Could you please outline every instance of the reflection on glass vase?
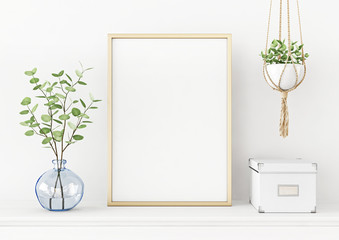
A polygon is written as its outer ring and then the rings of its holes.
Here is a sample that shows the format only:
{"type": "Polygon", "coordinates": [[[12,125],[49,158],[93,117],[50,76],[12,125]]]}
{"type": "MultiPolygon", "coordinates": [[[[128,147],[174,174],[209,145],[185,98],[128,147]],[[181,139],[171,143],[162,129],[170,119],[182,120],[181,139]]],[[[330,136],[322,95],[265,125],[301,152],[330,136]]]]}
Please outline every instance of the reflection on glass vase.
{"type": "Polygon", "coordinates": [[[36,184],[35,189],[36,195],[42,207],[48,210],[53,211],[64,211],[69,210],[75,207],[81,200],[83,196],[84,190],[84,184],[80,177],[74,173],[70,170],[65,168],[66,160],[53,160],[54,168],[48,171],[41,175],[36,184]]]}

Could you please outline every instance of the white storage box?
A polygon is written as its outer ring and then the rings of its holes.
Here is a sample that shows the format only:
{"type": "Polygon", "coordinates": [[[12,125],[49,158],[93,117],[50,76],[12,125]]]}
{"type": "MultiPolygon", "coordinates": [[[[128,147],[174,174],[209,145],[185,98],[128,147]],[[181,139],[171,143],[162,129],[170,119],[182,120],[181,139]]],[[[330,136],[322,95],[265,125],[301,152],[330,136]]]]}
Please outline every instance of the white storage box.
{"type": "Polygon", "coordinates": [[[251,174],[251,185],[250,202],[260,213],[269,212],[303,212],[316,213],[316,184],[317,164],[306,160],[297,159],[293,160],[279,160],[249,159],[249,166],[251,174]]]}

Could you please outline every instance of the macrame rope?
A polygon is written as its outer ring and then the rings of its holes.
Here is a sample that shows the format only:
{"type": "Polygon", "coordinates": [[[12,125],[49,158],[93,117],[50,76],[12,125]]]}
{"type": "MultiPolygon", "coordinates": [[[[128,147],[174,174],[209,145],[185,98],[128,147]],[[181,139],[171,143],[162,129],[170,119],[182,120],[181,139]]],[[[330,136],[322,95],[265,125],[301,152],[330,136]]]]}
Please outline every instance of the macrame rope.
{"type": "MultiPolygon", "coordinates": [[[[302,33],[301,24],[300,15],[299,4],[299,0],[296,0],[297,4],[298,18],[299,25],[300,39],[301,44],[303,44],[302,33]]],[[[304,50],[302,47],[301,51],[302,49],[302,58],[303,56],[302,60],[303,64],[304,62],[304,50]]]]}
{"type": "MultiPolygon", "coordinates": [[[[267,54],[268,41],[269,37],[270,23],[271,17],[272,1],[273,0],[270,0],[270,3],[269,16],[268,22],[267,33],[266,41],[265,54],[267,54]]],[[[266,63],[265,59],[264,62],[266,63]]]]}
{"type": "MultiPolygon", "coordinates": [[[[280,136],[284,137],[284,138],[288,136],[288,132],[289,118],[287,103],[287,97],[289,92],[295,89],[304,81],[306,74],[306,65],[304,59],[304,51],[302,47],[302,64],[304,68],[304,73],[302,79],[298,82],[299,78],[297,69],[293,60],[291,51],[290,24],[290,2],[291,1],[287,0],[287,14],[288,36],[288,55],[279,79],[278,84],[275,84],[272,80],[267,70],[267,64],[264,58],[263,71],[264,79],[272,89],[281,92],[282,96],[281,109],[280,124],[279,128],[280,136]],[[284,73],[286,69],[289,57],[292,61],[292,64],[295,72],[296,78],[294,86],[291,88],[286,90],[281,88],[281,83],[284,73]]],[[[268,22],[266,42],[265,55],[267,55],[267,52],[269,36],[272,7],[272,0],[270,0],[270,5],[268,22]]],[[[281,41],[282,17],[282,0],[280,0],[280,4],[279,27],[279,40],[281,41]]],[[[299,8],[299,4],[298,0],[296,0],[297,4],[298,16],[300,36],[300,41],[303,45],[301,26],[300,13],[299,8]]]]}
{"type": "Polygon", "coordinates": [[[282,26],[282,0],[280,0],[280,8],[279,23],[279,39],[281,42],[281,34],[282,30],[281,32],[282,26]]]}
{"type": "MultiPolygon", "coordinates": [[[[296,0],[297,4],[298,20],[299,25],[300,39],[301,44],[303,44],[302,33],[301,24],[301,20],[299,6],[299,0],[296,0]]],[[[306,67],[304,53],[304,48],[300,49],[302,50],[302,61],[304,68],[304,75],[302,79],[297,85],[296,87],[297,87],[304,81],[306,74],[306,67]]]]}
{"type": "Polygon", "coordinates": [[[289,115],[288,111],[287,100],[288,93],[286,92],[282,92],[281,105],[280,125],[279,131],[281,136],[284,138],[288,136],[289,115]]]}
{"type": "MultiPolygon", "coordinates": [[[[289,118],[287,103],[287,100],[288,92],[282,91],[281,113],[280,120],[280,124],[279,129],[280,135],[284,138],[288,136],[289,118]]],[[[289,4],[289,0],[287,0],[287,11],[288,31],[288,56],[286,60],[284,68],[280,76],[279,83],[279,89],[281,89],[281,83],[282,77],[285,71],[289,56],[292,60],[291,52],[290,28],[290,19],[289,4]]],[[[293,86],[296,86],[298,82],[298,75],[294,62],[292,61],[293,67],[295,71],[296,75],[295,85],[293,86]]]]}

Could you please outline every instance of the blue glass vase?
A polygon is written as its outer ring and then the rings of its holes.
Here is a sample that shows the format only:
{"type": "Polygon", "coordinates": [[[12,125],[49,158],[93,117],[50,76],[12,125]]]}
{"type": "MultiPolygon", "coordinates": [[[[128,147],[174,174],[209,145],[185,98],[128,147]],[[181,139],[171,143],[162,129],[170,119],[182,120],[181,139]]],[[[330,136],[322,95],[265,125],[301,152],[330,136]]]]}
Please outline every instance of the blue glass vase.
{"type": "Polygon", "coordinates": [[[83,196],[84,190],[84,184],[80,177],[70,170],[65,168],[66,160],[53,160],[54,168],[48,171],[41,175],[36,184],[35,188],[35,192],[39,202],[43,208],[52,211],[66,211],[71,209],[75,207],[81,200],[83,196]]]}

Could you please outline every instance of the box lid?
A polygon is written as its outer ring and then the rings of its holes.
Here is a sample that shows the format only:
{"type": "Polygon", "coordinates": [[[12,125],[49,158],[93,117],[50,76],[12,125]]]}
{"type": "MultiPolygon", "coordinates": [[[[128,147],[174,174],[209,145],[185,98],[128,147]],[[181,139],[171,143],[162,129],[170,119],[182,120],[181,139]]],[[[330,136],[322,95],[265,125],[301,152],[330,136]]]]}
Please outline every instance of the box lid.
{"type": "Polygon", "coordinates": [[[250,158],[249,161],[249,166],[251,169],[256,171],[260,173],[316,173],[317,171],[317,164],[313,162],[308,160],[298,159],[258,159],[250,158]]]}

